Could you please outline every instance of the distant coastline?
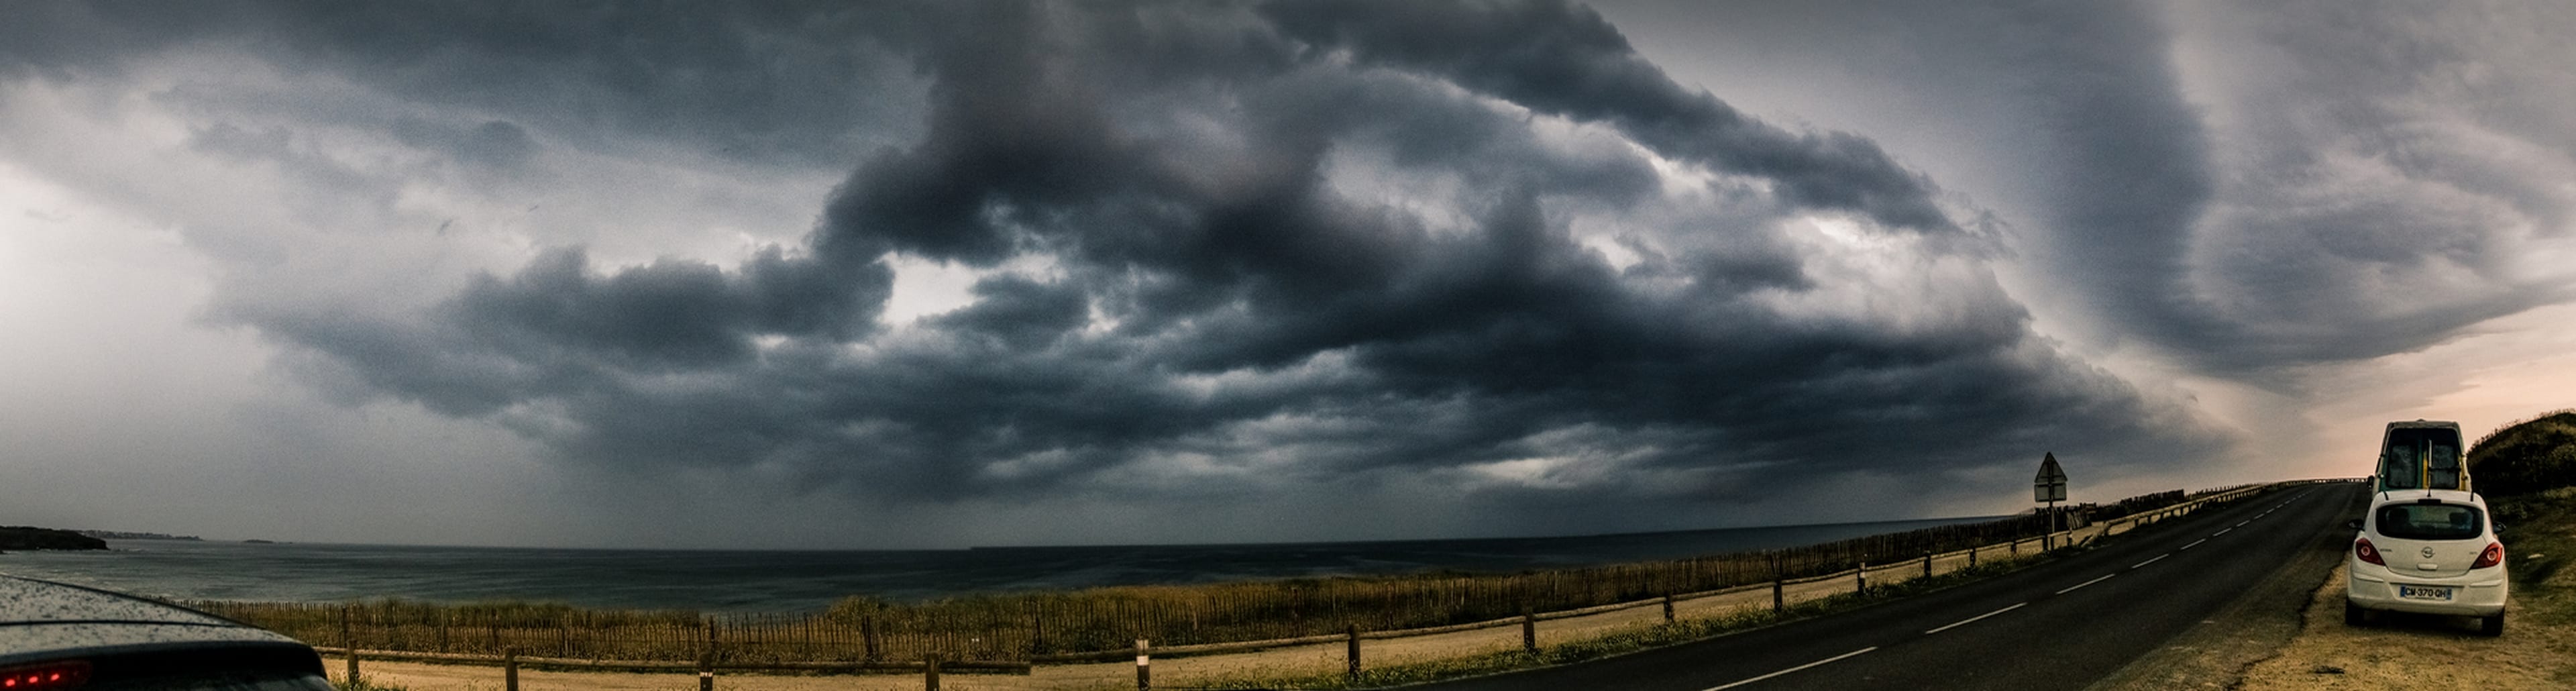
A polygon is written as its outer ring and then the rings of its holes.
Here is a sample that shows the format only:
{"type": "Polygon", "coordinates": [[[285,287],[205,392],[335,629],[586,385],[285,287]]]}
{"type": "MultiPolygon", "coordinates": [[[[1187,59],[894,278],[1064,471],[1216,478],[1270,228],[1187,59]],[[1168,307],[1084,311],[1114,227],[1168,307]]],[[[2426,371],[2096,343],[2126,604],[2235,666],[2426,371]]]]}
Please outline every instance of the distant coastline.
{"type": "Polygon", "coordinates": [[[0,551],[13,550],[104,550],[108,549],[104,539],[75,531],[25,526],[0,526],[0,551]]]}
{"type": "Polygon", "coordinates": [[[96,530],[75,530],[71,531],[85,536],[102,539],[129,540],[171,540],[202,541],[201,537],[190,535],[175,535],[151,532],[139,532],[96,530]]]}

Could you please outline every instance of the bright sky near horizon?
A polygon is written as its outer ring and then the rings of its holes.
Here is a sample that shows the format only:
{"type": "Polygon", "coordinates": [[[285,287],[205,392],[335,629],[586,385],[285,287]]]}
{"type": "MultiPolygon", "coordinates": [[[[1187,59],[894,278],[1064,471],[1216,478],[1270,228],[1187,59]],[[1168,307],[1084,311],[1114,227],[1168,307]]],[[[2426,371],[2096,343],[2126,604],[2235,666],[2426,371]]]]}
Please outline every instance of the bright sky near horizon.
{"type": "Polygon", "coordinates": [[[2576,124],[2574,4],[1812,2],[703,3],[318,3],[0,3],[0,488],[0,523],[314,541],[561,546],[814,548],[1358,539],[1569,534],[1985,514],[2022,510],[2041,453],[2062,459],[2078,501],[2259,480],[2364,474],[2386,420],[2455,419],[2474,434],[2576,402],[2576,124]]]}

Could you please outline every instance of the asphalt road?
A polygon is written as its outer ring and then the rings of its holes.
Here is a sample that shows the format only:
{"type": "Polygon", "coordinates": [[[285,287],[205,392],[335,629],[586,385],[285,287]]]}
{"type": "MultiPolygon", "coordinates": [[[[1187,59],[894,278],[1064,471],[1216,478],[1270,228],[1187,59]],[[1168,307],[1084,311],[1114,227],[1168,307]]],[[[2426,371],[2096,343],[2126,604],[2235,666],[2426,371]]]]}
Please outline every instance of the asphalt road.
{"type": "Polygon", "coordinates": [[[2340,531],[2363,484],[2335,483],[2279,489],[2111,538],[2102,547],[2001,577],[1843,613],[1602,661],[1499,675],[1421,687],[1446,691],[1552,691],[1564,689],[1635,689],[1647,691],[1754,691],[1788,689],[1983,689],[2034,691],[2082,689],[2220,610],[2328,531],[2340,531]]]}

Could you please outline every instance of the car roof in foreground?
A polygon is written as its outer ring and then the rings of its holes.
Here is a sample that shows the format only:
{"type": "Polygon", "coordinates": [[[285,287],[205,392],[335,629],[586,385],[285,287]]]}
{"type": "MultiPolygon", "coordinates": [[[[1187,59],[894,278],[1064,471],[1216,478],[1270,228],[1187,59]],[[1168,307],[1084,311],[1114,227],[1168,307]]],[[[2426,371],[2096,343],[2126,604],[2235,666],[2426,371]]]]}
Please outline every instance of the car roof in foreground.
{"type": "Polygon", "coordinates": [[[189,609],[85,587],[0,574],[0,666],[78,658],[93,659],[190,651],[254,655],[261,652],[312,655],[309,646],[278,634],[189,609]]]}

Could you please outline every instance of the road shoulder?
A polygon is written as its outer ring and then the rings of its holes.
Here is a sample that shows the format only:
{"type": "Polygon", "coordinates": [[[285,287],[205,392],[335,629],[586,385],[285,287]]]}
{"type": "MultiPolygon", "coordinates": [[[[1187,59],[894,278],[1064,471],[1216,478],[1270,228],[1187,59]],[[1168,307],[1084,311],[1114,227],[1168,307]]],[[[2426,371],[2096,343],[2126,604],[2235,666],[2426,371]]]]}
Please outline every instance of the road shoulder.
{"type": "Polygon", "coordinates": [[[2472,619],[2378,614],[2368,627],[2347,627],[2340,616],[2345,585],[2339,569],[2315,592],[2304,629],[2280,654],[2251,666],[2233,688],[2248,691],[2414,689],[2472,691],[2532,691],[2576,688],[2576,570],[2556,568],[2558,561],[2576,553],[2576,488],[2496,501],[2497,517],[2519,527],[2505,538],[2513,563],[2513,585],[2504,635],[2498,639],[2478,635],[2472,619]]]}
{"type": "MultiPolygon", "coordinates": [[[[2121,669],[2087,687],[2085,691],[2154,691],[2170,689],[2228,689],[2236,687],[2250,666],[2277,655],[2301,633],[2312,596],[2335,570],[2350,539],[2349,531],[2338,528],[2323,530],[2300,553],[2258,582],[2234,602],[2121,669]]],[[[2357,517],[2363,507],[2358,494],[2347,512],[2357,517]]]]}

